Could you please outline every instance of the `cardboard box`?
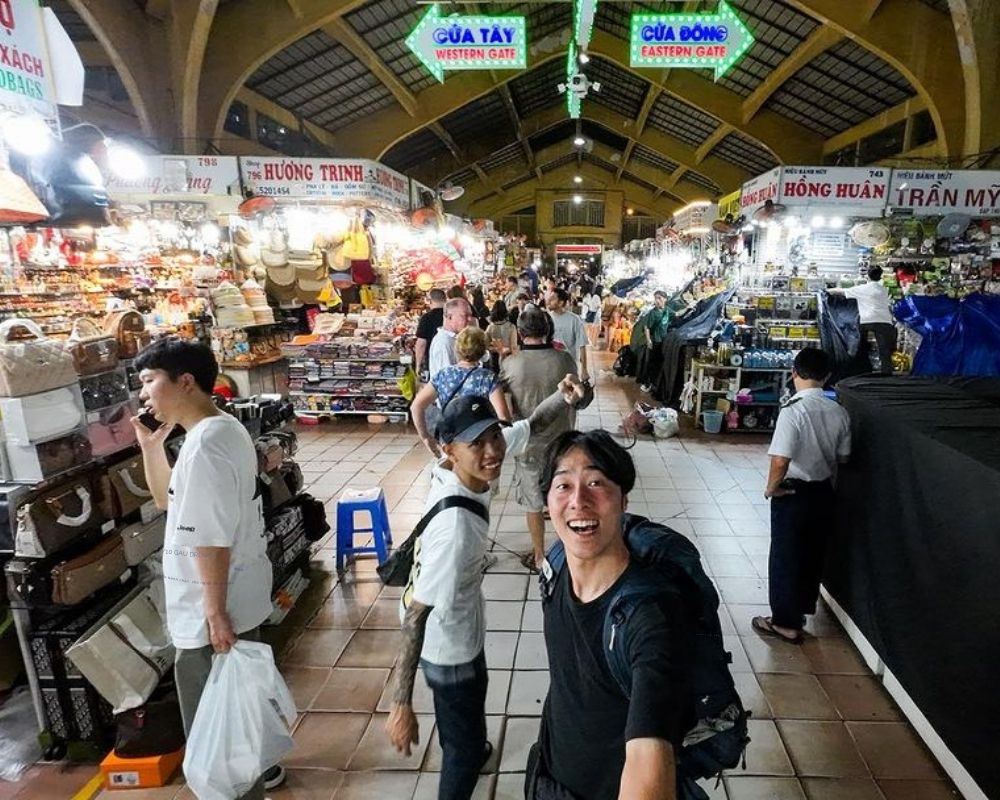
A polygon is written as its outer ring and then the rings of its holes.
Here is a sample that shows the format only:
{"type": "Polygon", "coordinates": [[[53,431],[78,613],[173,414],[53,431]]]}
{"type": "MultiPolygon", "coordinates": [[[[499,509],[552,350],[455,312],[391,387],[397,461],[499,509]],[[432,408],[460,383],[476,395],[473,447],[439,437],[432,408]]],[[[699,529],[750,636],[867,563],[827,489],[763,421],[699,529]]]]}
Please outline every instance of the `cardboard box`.
{"type": "Polygon", "coordinates": [[[100,768],[105,780],[105,787],[109,790],[162,787],[168,784],[183,761],[184,748],[173,753],[143,758],[119,758],[112,750],[101,763],[100,768]]]}

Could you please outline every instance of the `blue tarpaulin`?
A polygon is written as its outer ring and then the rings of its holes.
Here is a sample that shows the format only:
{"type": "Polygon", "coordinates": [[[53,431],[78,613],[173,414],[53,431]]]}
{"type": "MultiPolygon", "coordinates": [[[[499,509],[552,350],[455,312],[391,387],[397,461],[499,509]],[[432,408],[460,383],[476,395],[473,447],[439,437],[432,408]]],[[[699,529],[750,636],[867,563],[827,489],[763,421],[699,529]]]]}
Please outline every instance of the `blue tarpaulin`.
{"type": "Polygon", "coordinates": [[[1000,296],[975,293],[960,300],[939,296],[909,296],[897,302],[894,308],[895,317],[923,338],[914,361],[912,374],[922,376],[1000,376],[1000,296]]]}

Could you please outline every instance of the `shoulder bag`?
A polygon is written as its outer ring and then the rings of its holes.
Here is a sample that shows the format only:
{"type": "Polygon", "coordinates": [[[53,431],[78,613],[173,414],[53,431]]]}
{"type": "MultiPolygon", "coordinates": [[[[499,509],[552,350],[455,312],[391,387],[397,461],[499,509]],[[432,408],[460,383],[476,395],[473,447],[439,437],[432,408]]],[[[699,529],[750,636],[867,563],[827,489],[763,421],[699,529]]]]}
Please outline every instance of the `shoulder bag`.
{"type": "Polygon", "coordinates": [[[86,475],[49,490],[20,506],[17,515],[18,520],[15,541],[15,551],[18,556],[29,558],[44,558],[55,553],[79,537],[100,527],[106,520],[101,508],[101,496],[92,476],[86,475]]]}
{"type": "Polygon", "coordinates": [[[162,514],[148,524],[136,523],[125,527],[119,534],[123,544],[125,561],[130,566],[137,566],[154,553],[163,547],[165,536],[166,515],[162,514]]]}
{"type": "Polygon", "coordinates": [[[34,321],[26,319],[11,319],[0,324],[0,396],[17,397],[34,394],[69,385],[78,381],[72,355],[66,352],[62,342],[48,338],[34,321]],[[30,334],[31,338],[10,342],[10,334],[16,329],[22,329],[30,334]]]}
{"type": "Polygon", "coordinates": [[[151,340],[150,334],[146,331],[144,318],[139,312],[132,310],[111,311],[105,318],[103,327],[105,332],[114,336],[118,343],[118,357],[127,359],[134,358],[151,340]]]}
{"type": "Polygon", "coordinates": [[[128,568],[125,558],[123,542],[119,536],[112,536],[103,540],[86,553],[77,557],[60,563],[52,569],[52,602],[61,605],[75,605],[100,589],[118,579],[128,568]]]}
{"type": "Polygon", "coordinates": [[[113,371],[118,365],[118,342],[116,336],[105,332],[90,319],[83,316],[74,322],[66,347],[72,356],[77,374],[82,377],[113,371]]]}
{"type": "Polygon", "coordinates": [[[132,457],[108,467],[108,477],[110,484],[113,503],[113,512],[115,517],[123,517],[137,510],[154,496],[148,486],[144,470],[144,462],[141,453],[132,457]]]}

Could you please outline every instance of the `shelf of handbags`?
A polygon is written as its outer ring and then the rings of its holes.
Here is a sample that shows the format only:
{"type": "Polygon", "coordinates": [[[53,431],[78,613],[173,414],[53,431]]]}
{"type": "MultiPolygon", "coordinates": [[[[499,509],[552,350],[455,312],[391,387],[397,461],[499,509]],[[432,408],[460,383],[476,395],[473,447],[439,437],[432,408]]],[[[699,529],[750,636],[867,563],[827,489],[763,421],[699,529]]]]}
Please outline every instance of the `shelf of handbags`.
{"type": "MultiPolygon", "coordinates": [[[[99,760],[113,743],[116,755],[125,758],[160,754],[177,750],[184,741],[165,718],[170,734],[155,737],[157,750],[135,727],[145,714],[150,722],[162,714],[176,722],[176,699],[169,696],[174,651],[166,631],[161,568],[157,559],[164,540],[166,516],[156,508],[145,480],[142,456],[133,450],[112,460],[96,461],[58,482],[35,487],[21,485],[0,487],[0,550],[11,556],[5,565],[6,585],[47,759],[99,760]]],[[[259,484],[273,584],[273,610],[265,625],[280,624],[309,583],[310,545],[330,532],[323,503],[301,492],[304,478],[294,459],[296,436],[280,428],[292,415],[287,402],[271,397],[239,399],[226,406],[255,436],[259,484]]],[[[184,440],[181,434],[166,443],[170,458],[175,460],[184,440]]]]}

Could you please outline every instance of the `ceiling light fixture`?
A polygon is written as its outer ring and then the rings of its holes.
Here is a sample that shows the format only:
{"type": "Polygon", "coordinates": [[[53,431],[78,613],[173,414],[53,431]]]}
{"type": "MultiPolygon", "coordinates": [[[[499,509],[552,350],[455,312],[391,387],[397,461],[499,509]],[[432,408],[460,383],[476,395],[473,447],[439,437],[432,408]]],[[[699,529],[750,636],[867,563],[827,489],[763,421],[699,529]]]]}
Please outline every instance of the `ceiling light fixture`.
{"type": "Polygon", "coordinates": [[[3,138],[10,148],[24,155],[32,156],[41,154],[47,151],[52,143],[52,134],[48,126],[40,117],[33,115],[16,115],[12,114],[5,117],[0,124],[3,138]]]}
{"type": "Polygon", "coordinates": [[[578,176],[574,176],[573,180],[575,184],[580,184],[583,182],[583,178],[581,176],[577,175],[578,176]]]}
{"type": "Polygon", "coordinates": [[[573,140],[573,144],[578,147],[582,147],[586,144],[586,140],[583,136],[578,134],[573,140]]]}
{"type": "Polygon", "coordinates": [[[129,145],[117,140],[108,137],[100,127],[88,122],[82,122],[64,129],[62,134],[84,127],[93,128],[102,138],[102,142],[105,148],[107,167],[115,176],[123,180],[134,181],[145,176],[147,169],[145,160],[139,152],[129,145]]]}
{"type": "Polygon", "coordinates": [[[573,203],[578,205],[583,203],[583,197],[578,194],[573,196],[573,203]]]}

